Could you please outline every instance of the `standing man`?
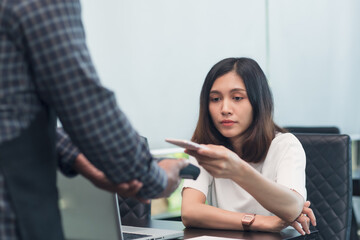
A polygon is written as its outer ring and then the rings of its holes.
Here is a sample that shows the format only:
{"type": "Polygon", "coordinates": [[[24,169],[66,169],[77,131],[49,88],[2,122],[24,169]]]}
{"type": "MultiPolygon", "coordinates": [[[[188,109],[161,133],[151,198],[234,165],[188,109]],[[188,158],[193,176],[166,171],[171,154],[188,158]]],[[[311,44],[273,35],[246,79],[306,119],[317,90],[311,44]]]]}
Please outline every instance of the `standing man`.
{"type": "Polygon", "coordinates": [[[98,169],[102,171],[111,182],[116,183],[130,182],[135,180],[143,184],[136,197],[147,199],[167,195],[176,188],[179,181],[178,171],[186,165],[183,160],[163,160],[160,167],[154,162],[145,144],[118,107],[113,93],[101,85],[91,60],[85,41],[85,36],[81,18],[80,4],[78,0],[0,0],[0,240],[24,239],[35,240],[52,240],[63,239],[58,203],[58,195],[56,185],[56,115],[74,143],[98,169]]]}

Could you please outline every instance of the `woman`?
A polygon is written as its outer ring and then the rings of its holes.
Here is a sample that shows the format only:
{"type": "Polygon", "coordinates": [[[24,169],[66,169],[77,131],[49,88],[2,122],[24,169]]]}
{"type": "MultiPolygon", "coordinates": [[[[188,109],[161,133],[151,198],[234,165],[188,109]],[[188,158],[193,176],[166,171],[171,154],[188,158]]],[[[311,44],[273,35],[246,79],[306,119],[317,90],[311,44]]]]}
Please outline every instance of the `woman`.
{"type": "Polygon", "coordinates": [[[208,74],[203,85],[200,97],[200,112],[198,122],[191,141],[203,144],[207,147],[196,151],[188,150],[184,151],[194,157],[190,161],[201,166],[201,172],[197,181],[185,180],[182,195],[182,219],[185,226],[194,227],[240,230],[268,231],[277,232],[290,225],[302,234],[309,233],[309,218],[315,226],[315,218],[312,211],[309,207],[310,203],[305,201],[306,197],[305,180],[305,168],[306,160],[304,151],[300,143],[293,134],[287,133],[273,122],[273,99],[265,75],[259,66],[254,60],[247,58],[229,58],[221,61],[214,66],[208,74]]]}

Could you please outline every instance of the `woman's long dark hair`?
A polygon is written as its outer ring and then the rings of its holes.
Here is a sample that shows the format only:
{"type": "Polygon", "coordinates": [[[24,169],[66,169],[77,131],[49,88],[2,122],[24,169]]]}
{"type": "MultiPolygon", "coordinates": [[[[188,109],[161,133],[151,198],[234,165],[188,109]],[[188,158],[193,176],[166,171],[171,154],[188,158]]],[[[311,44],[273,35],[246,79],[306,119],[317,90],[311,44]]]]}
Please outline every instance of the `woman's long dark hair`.
{"type": "Polygon", "coordinates": [[[248,58],[228,58],[219,62],[213,66],[207,75],[200,94],[200,109],[198,122],[191,141],[203,144],[211,144],[222,145],[236,152],[241,152],[241,158],[248,162],[252,162],[256,163],[264,160],[271,143],[275,136],[275,131],[286,132],[276,125],[273,120],[273,98],[265,75],[256,61],[248,58]],[[209,94],[215,80],[224,75],[232,71],[236,72],[238,76],[240,76],[244,82],[249,100],[253,110],[253,121],[247,130],[242,134],[243,140],[242,145],[242,149],[234,149],[229,139],[223,136],[216,128],[211,118],[209,110],[209,94]]]}

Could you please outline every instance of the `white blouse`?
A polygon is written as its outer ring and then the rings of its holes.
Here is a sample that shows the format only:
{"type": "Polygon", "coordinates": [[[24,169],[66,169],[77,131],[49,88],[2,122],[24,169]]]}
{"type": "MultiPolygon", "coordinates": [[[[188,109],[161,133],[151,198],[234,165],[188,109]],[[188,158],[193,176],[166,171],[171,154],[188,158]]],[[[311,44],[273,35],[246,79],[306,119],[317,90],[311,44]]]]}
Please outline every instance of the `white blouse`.
{"type": "MultiPolygon", "coordinates": [[[[279,184],[283,185],[296,191],[306,199],[307,195],[305,184],[305,174],[306,158],[304,150],[298,139],[292,133],[278,133],[271,143],[268,153],[264,161],[260,163],[249,163],[253,167],[265,177],[279,184]]],[[[200,166],[201,171],[197,180],[184,180],[183,188],[189,187],[201,191],[207,198],[208,204],[223,209],[235,212],[250,213],[269,216],[273,214],[260,205],[256,200],[241,187],[230,179],[218,178],[214,178],[204,169],[200,166]]],[[[190,157],[190,162],[199,166],[195,158],[190,157]]]]}

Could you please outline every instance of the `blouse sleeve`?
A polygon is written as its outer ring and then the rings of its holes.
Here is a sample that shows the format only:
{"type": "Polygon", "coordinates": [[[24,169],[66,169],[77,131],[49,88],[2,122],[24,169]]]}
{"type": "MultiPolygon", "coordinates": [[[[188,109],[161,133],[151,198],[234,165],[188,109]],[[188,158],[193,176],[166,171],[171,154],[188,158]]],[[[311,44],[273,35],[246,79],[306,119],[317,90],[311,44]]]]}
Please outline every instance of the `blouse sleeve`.
{"type": "Polygon", "coordinates": [[[286,143],[282,146],[283,152],[277,167],[277,177],[276,181],[280,184],[294,190],[304,197],[305,201],[307,197],[307,193],[305,185],[306,177],[305,173],[306,161],[306,156],[303,148],[300,142],[293,134],[287,133],[286,139],[287,139],[286,143]]]}
{"type": "Polygon", "coordinates": [[[213,178],[205,169],[200,166],[195,158],[190,156],[189,160],[191,161],[189,162],[200,168],[200,173],[197,179],[196,180],[186,179],[184,181],[183,185],[183,189],[186,188],[192,188],[197,190],[201,192],[207,197],[209,185],[211,184],[213,178]]]}

